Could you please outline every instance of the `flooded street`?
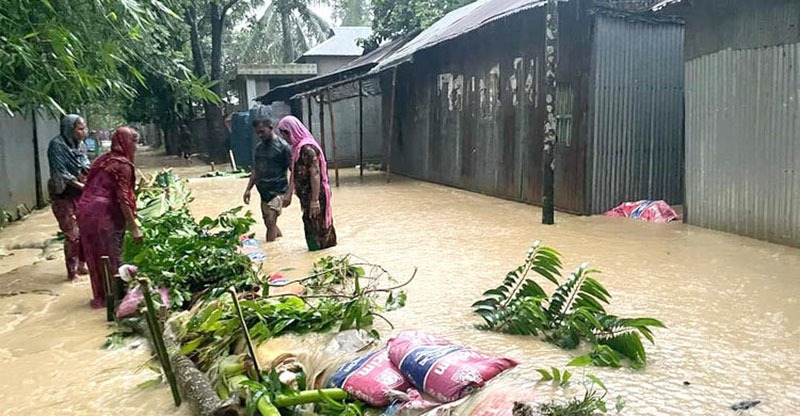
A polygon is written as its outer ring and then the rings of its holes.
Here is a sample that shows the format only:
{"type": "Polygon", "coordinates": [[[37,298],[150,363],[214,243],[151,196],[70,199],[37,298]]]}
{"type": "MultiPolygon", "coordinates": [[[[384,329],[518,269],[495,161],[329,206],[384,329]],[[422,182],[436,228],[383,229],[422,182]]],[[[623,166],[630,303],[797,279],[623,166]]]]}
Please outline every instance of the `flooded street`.
{"type": "MultiPolygon", "coordinates": [[[[735,415],[729,406],[743,400],[762,400],[748,415],[800,415],[800,250],[679,224],[658,225],[615,218],[557,215],[555,226],[541,226],[538,208],[402,178],[386,184],[383,175],[370,172],[362,184],[354,170],[344,170],[341,188],[334,189],[333,211],[340,246],[324,253],[307,253],[297,200],[279,218],[285,238],[267,247],[269,268],[293,270],[284,273],[294,278],[304,275],[319,256],[353,254],[382,265],[403,282],[418,267],[417,277],[408,287],[407,308],[386,314],[398,329],[419,328],[523,363],[515,372],[531,380],[539,379],[533,368],[564,367],[574,354],[535,339],[477,331],[470,306],[486,289],[500,285],[505,273],[522,263],[527,248],[537,239],[563,253],[566,271],[586,262],[604,272],[597,277],[613,296],[608,312],[622,316],[659,318],[668,328],[655,330],[656,345],[645,345],[649,356],[646,370],[587,368],[605,382],[611,398],[624,397],[627,415],[735,415]]],[[[109,331],[102,312],[89,310],[89,283],[67,284],[61,259],[36,262],[40,248],[12,249],[53,238],[57,229],[48,210],[0,232],[1,247],[15,254],[0,260],[0,313],[0,414],[100,414],[123,413],[141,415],[188,414],[186,409],[174,410],[167,387],[141,389],[136,386],[154,377],[150,370],[135,372],[147,359],[147,349],[137,344],[112,352],[101,348],[109,331]]],[[[247,179],[191,179],[195,199],[191,206],[194,215],[214,215],[239,205],[247,179]]],[[[183,177],[197,176],[205,167],[175,169],[183,177]]],[[[263,243],[264,225],[260,218],[254,231],[263,243]]],[[[539,386],[543,400],[549,400],[549,386],[539,386]]],[[[159,160],[149,160],[144,167],[158,165],[159,160]]]]}

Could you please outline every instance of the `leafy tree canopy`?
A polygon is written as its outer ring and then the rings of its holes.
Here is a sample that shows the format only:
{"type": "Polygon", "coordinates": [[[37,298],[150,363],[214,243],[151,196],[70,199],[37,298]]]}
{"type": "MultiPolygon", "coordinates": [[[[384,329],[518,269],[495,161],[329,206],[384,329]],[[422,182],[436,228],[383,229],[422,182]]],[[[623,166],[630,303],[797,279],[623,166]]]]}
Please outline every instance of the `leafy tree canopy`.
{"type": "Polygon", "coordinates": [[[447,13],[459,7],[473,2],[475,0],[372,0],[372,10],[374,18],[372,25],[373,31],[373,36],[364,43],[368,49],[372,49],[384,41],[394,39],[419,30],[424,30],[447,13]]]}
{"type": "Polygon", "coordinates": [[[183,59],[170,44],[169,27],[181,22],[167,3],[156,0],[14,0],[5,3],[0,12],[0,108],[12,112],[28,105],[45,105],[57,112],[73,111],[87,104],[121,96],[132,99],[142,87],[147,85],[147,73],[158,74],[173,85],[195,92],[207,93],[192,78],[183,63],[183,59]]]}

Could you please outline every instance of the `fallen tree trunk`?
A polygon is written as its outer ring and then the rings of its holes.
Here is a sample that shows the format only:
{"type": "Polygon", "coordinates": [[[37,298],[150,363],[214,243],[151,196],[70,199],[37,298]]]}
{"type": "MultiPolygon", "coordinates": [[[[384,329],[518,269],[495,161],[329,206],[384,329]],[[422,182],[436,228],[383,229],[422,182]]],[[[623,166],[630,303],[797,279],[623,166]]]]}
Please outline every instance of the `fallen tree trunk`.
{"type": "MultiPolygon", "coordinates": [[[[222,401],[216,393],[206,375],[201,372],[188,357],[180,353],[180,346],[169,329],[165,329],[163,336],[165,344],[181,396],[191,407],[193,414],[200,416],[239,416],[243,412],[236,398],[228,401],[222,401]]],[[[141,321],[137,326],[137,331],[146,336],[154,352],[153,343],[145,322],[141,321]]]]}

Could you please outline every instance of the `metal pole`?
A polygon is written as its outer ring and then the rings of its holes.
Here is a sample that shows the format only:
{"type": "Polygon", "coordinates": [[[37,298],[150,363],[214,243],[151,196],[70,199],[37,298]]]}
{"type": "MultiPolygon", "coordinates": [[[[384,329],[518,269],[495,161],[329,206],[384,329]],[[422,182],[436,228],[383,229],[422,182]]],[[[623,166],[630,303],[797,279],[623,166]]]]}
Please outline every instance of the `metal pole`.
{"type": "Polygon", "coordinates": [[[362,81],[360,78],[358,81],[358,96],[359,118],[359,161],[360,179],[363,180],[364,170],[363,148],[364,134],[363,106],[363,90],[362,81]]]}
{"type": "Polygon", "coordinates": [[[332,94],[330,88],[327,91],[328,104],[330,123],[331,135],[333,151],[333,158],[335,174],[335,185],[338,189],[339,185],[339,171],[337,155],[336,135],[335,130],[335,120],[334,115],[332,98],[332,94]]]}
{"type": "Polygon", "coordinates": [[[558,35],[558,11],[557,0],[548,0],[546,10],[545,39],[545,80],[546,120],[544,130],[542,170],[542,179],[543,183],[542,194],[542,223],[548,225],[554,224],[554,166],[557,137],[557,119],[555,110],[557,90],[558,35]]]}
{"type": "Polygon", "coordinates": [[[386,160],[386,175],[387,183],[391,181],[391,155],[392,141],[394,137],[395,123],[395,112],[396,104],[395,106],[397,77],[397,68],[395,67],[392,74],[392,86],[390,108],[390,121],[389,136],[387,145],[386,160]]]}

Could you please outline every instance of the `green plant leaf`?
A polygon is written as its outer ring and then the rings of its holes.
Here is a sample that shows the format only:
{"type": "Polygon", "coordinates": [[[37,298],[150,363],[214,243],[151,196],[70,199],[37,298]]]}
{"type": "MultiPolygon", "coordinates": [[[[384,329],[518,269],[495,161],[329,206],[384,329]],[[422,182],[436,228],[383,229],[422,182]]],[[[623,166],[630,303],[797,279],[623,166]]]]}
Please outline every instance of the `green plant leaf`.
{"type": "Polygon", "coordinates": [[[590,354],[586,354],[573,358],[567,365],[567,366],[574,367],[578,367],[587,366],[592,364],[592,358],[590,354]]]}

